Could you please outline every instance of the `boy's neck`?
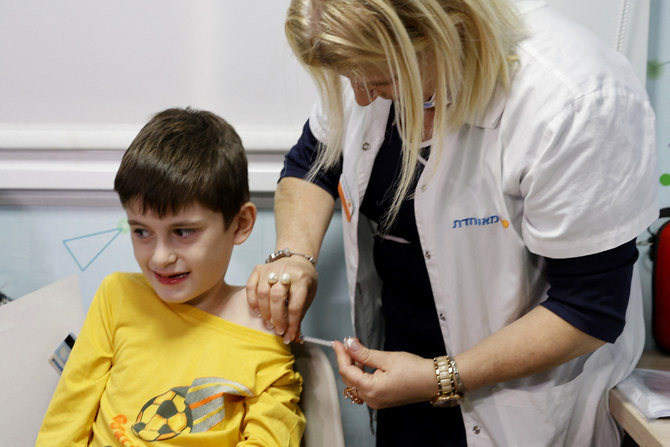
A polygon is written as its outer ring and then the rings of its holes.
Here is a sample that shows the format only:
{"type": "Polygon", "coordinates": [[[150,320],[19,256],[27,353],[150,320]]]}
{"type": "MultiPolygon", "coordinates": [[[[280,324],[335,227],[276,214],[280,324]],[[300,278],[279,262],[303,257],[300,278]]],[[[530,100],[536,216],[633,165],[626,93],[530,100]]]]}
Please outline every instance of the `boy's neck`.
{"type": "Polygon", "coordinates": [[[234,287],[224,282],[215,290],[211,290],[208,292],[206,297],[200,297],[187,303],[189,304],[211,314],[222,317],[225,313],[232,296],[239,290],[239,287],[234,287]]]}

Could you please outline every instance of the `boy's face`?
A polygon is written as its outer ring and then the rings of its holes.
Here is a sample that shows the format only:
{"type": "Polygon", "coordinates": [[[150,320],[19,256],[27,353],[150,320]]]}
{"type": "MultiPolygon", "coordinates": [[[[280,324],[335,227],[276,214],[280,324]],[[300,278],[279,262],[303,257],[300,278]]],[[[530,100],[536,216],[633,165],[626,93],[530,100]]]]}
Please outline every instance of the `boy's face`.
{"type": "Polygon", "coordinates": [[[130,228],[135,257],[142,271],[159,297],[167,303],[190,303],[198,307],[210,305],[223,297],[226,286],[224,280],[234,244],[241,243],[236,239],[237,218],[225,231],[222,213],[215,212],[196,203],[175,214],[170,214],[162,218],[150,211],[143,213],[138,203],[134,202],[125,208],[130,228]]]}

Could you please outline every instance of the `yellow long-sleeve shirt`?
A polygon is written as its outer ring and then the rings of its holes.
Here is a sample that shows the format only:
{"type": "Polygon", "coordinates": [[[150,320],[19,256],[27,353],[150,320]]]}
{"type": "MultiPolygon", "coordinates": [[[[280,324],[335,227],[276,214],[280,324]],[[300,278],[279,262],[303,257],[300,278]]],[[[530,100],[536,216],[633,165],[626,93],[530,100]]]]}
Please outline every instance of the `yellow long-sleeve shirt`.
{"type": "Polygon", "coordinates": [[[292,368],[294,358],[282,338],[229,322],[187,304],[167,304],[157,297],[142,274],[115,273],[105,279],[97,292],[44,419],[36,446],[140,446],[149,445],[157,446],[299,446],[305,423],[298,402],[302,387],[302,379],[292,368]]]}

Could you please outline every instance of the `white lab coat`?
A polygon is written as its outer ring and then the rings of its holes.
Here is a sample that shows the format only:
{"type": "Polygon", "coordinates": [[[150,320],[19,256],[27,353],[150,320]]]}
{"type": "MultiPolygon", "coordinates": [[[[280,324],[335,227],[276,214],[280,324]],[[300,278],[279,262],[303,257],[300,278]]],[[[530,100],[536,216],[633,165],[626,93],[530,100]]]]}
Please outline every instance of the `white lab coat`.
{"type": "MultiPolygon", "coordinates": [[[[654,117],[645,93],[624,58],[549,8],[528,2],[524,8],[531,35],[519,45],[519,67],[508,95],[498,94],[482,119],[446,136],[441,157],[434,150],[418,182],[415,200],[416,220],[447,352],[456,355],[520,317],[546,298],[547,285],[542,275],[543,256],[560,258],[581,256],[614,248],[636,237],[657,218],[654,117]]],[[[470,446],[618,446],[619,433],[608,412],[607,391],[631,372],[643,348],[645,337],[640,284],[635,270],[625,330],[616,342],[545,373],[470,392],[461,407],[470,446]]],[[[351,94],[347,101],[347,120],[343,153],[343,184],[348,192],[352,216],[343,222],[346,263],[354,328],[365,345],[382,347],[380,283],[372,261],[373,224],[358,213],[377,152],[382,143],[391,101],[379,99],[367,107],[358,107],[351,94]]],[[[325,138],[325,119],[318,103],[310,117],[310,129],[319,140],[325,138]]]]}

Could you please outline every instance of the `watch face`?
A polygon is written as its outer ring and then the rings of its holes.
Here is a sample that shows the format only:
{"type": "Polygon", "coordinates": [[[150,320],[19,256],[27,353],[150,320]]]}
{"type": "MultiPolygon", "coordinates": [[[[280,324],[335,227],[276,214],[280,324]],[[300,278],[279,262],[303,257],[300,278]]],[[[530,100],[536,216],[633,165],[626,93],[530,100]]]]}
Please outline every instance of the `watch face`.
{"type": "Polygon", "coordinates": [[[456,406],[462,402],[463,398],[460,394],[453,394],[451,395],[439,395],[434,397],[430,402],[433,407],[440,408],[444,408],[456,406]]]}

